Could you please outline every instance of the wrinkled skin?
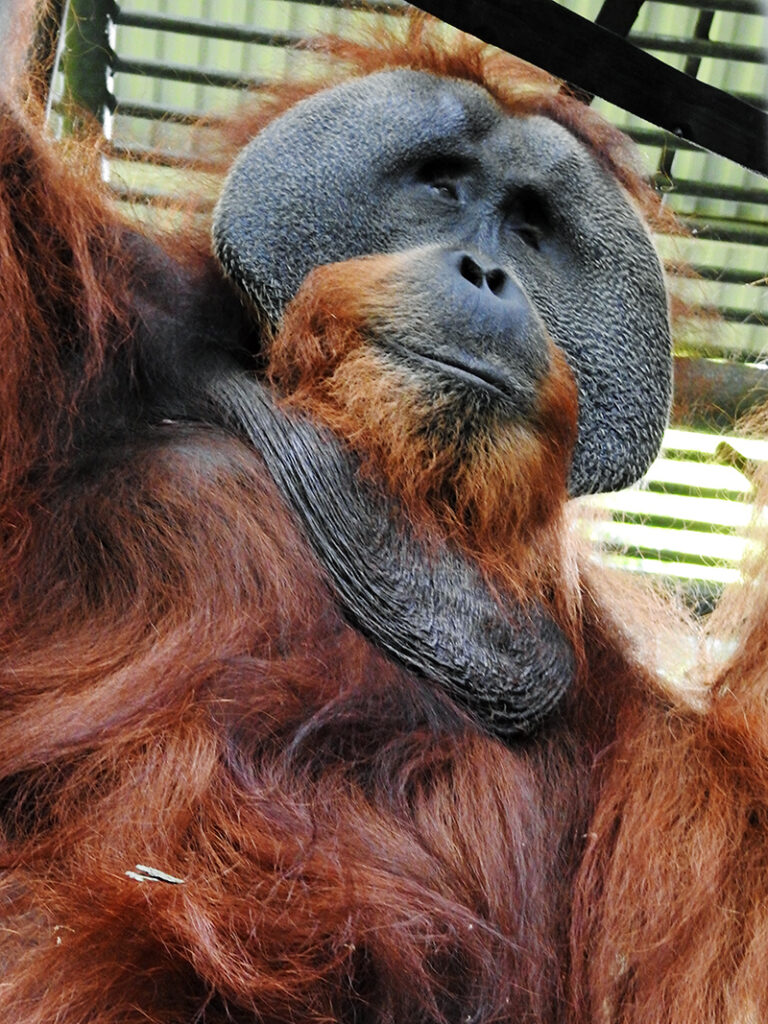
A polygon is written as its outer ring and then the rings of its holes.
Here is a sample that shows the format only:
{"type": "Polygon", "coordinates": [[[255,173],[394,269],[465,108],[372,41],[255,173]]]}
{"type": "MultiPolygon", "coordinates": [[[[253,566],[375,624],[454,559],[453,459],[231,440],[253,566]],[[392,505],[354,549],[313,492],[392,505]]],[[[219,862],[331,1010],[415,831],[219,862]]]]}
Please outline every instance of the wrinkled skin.
{"type": "MultiPolygon", "coordinates": [[[[370,253],[401,252],[426,245],[470,255],[484,267],[501,269],[519,286],[569,360],[579,389],[579,435],[571,469],[570,488],[573,495],[621,488],[641,477],[656,454],[666,421],[672,382],[666,297],[659,262],[647,232],[619,186],[579,141],[546,117],[508,117],[484,90],[470,83],[442,79],[422,72],[400,70],[375,74],[317,94],[274,121],[246,148],[232,171],[218,207],[214,230],[215,247],[222,265],[240,288],[275,321],[312,267],[370,253]]],[[[482,329],[468,301],[454,290],[450,318],[455,333],[442,344],[480,359],[490,351],[510,380],[518,374],[517,346],[521,335],[510,321],[510,332],[482,329]]]]}
{"type": "MultiPolygon", "coordinates": [[[[724,1001],[702,982],[722,965],[720,989],[743,995],[733,971],[749,940],[762,964],[764,868],[762,735],[741,723],[759,719],[760,702],[726,705],[718,719],[678,713],[639,656],[618,621],[631,597],[579,562],[565,512],[567,496],[631,480],[654,455],[670,387],[665,294],[646,232],[608,167],[653,217],[654,205],[624,163],[607,155],[607,131],[567,108],[573,135],[559,125],[557,85],[530,118],[509,117],[479,87],[422,73],[390,72],[356,80],[293,107],[254,139],[227,180],[215,220],[217,262],[196,236],[171,244],[135,233],[99,192],[98,177],[72,170],[19,106],[0,107],[0,244],[5,302],[0,304],[3,540],[1,640],[3,843],[0,1017],[25,1023],[325,1022],[634,1020],[658,1024],[658,978],[665,980],[664,1019],[674,1019],[679,992],[706,990],[682,1021],[716,1019],[724,1001]]],[[[414,51],[364,49],[360,68],[424,58],[414,51]]],[[[296,98],[290,86],[266,98],[258,123],[296,98]]],[[[512,94],[535,77],[510,59],[512,94]]],[[[466,73],[479,74],[476,50],[463,43],[466,73]]],[[[761,652],[764,622],[747,650],[761,652]]]]}
{"type": "MultiPolygon", "coordinates": [[[[244,150],[226,181],[214,221],[214,246],[221,268],[274,327],[313,268],[375,254],[402,256],[394,304],[381,324],[373,317],[367,328],[371,345],[405,370],[427,401],[446,400],[462,436],[484,435],[492,447],[496,430],[526,422],[551,365],[551,338],[564,352],[578,387],[578,435],[569,476],[572,495],[614,488],[636,479],[654,458],[666,418],[671,380],[666,302],[659,264],[645,228],[618,184],[581,142],[547,117],[509,117],[481,87],[403,69],[374,74],[313,95],[270,123],[244,150]]],[[[529,733],[553,710],[574,679],[574,652],[535,595],[524,609],[499,601],[470,560],[434,540],[426,548],[401,519],[395,498],[357,478],[353,453],[322,427],[283,413],[267,383],[251,370],[261,342],[239,300],[214,273],[195,278],[147,241],[123,231],[119,247],[138,268],[127,302],[135,312],[131,346],[116,345],[106,379],[90,395],[77,426],[82,450],[104,451],[140,437],[159,421],[191,419],[236,430],[271,460],[270,471],[305,531],[347,617],[389,656],[444,687],[487,727],[506,737],[529,733]]],[[[35,179],[35,162],[18,155],[14,162],[22,191],[35,179]]],[[[74,347],[70,371],[76,380],[81,365],[74,347]]]]}

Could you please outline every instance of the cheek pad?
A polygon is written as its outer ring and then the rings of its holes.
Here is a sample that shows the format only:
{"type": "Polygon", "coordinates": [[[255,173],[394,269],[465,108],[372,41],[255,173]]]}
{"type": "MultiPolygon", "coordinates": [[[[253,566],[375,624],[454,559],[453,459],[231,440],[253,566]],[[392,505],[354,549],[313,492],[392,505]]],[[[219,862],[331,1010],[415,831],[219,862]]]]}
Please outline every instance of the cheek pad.
{"type": "Polygon", "coordinates": [[[382,220],[383,194],[389,183],[388,170],[396,171],[421,151],[432,152],[437,145],[468,131],[470,106],[483,106],[485,119],[500,116],[483,90],[467,83],[453,83],[422,72],[399,70],[379,73],[345,83],[305,99],[271,123],[242,151],[228,176],[214,214],[213,241],[215,254],[229,277],[274,320],[314,266],[387,250],[389,233],[382,220]]]}
{"type": "MultiPolygon", "coordinates": [[[[417,71],[385,72],[347,83],[307,99],[267,126],[243,151],[228,176],[214,215],[213,238],[215,252],[226,273],[274,324],[313,266],[432,241],[430,237],[403,240],[403,223],[396,223],[398,204],[386,190],[397,187],[382,168],[403,166],[407,154],[435,152],[449,134],[466,141],[473,118],[490,123],[490,98],[476,86],[445,81],[417,71]]],[[[557,159],[559,149],[576,154],[580,180],[563,174],[549,178],[554,201],[563,208],[563,235],[570,260],[547,266],[512,265],[557,344],[564,350],[579,388],[579,432],[570,475],[571,495],[619,489],[640,478],[656,455],[667,419],[671,390],[671,356],[665,291],[658,259],[650,239],[617,184],[564,128],[538,116],[524,121],[503,119],[529,152],[524,163],[540,168],[557,159]]]]}

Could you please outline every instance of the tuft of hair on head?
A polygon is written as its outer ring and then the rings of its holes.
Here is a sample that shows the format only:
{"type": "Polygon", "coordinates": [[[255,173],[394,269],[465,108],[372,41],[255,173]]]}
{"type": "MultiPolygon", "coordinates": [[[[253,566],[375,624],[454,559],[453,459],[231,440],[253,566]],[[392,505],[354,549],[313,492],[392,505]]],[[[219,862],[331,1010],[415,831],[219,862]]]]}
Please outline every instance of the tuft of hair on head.
{"type": "MultiPolygon", "coordinates": [[[[421,12],[410,9],[395,17],[370,18],[366,29],[358,30],[356,39],[326,35],[301,43],[301,48],[325,57],[326,65],[309,78],[291,78],[258,89],[237,117],[228,123],[218,138],[219,171],[225,174],[235,154],[259,131],[304,98],[348,79],[390,70],[409,69],[472,82],[484,88],[508,114],[520,116],[543,115],[561,124],[593,152],[598,160],[623,186],[651,229],[679,234],[679,224],[648,179],[633,143],[625,134],[569,92],[560,79],[520,59],[421,12]]],[[[208,153],[209,166],[216,164],[208,153]]]]}
{"type": "Polygon", "coordinates": [[[474,559],[486,576],[526,599],[546,589],[561,527],[567,492],[568,467],[576,435],[577,401],[575,385],[562,353],[550,342],[550,367],[539,388],[532,410],[524,416],[490,408],[482,396],[457,398],[456,394],[413,372],[406,359],[396,358],[371,339],[369,324],[375,310],[377,338],[386,327],[387,305],[400,333],[404,324],[394,282],[407,257],[401,254],[365,257],[315,268],[289,306],[268,347],[268,379],[285,404],[326,425],[353,449],[360,461],[360,472],[396,497],[419,535],[444,539],[474,559]]]}

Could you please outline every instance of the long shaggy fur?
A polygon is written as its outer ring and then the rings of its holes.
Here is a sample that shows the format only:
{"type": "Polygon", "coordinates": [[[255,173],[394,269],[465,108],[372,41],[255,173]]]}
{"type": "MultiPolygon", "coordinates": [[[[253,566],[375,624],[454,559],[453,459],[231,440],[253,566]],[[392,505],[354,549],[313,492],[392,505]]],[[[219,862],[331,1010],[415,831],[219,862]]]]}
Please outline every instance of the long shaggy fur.
{"type": "MultiPolygon", "coordinates": [[[[342,620],[320,571],[255,453],[217,430],[171,422],[144,429],[129,443],[83,453],[83,430],[113,394],[129,389],[138,346],[198,328],[204,315],[194,297],[223,291],[202,255],[171,263],[154,293],[94,177],[70,168],[23,114],[3,109],[0,136],[0,431],[0,822],[0,1016],[21,1024],[176,1024],[183,1022],[536,1022],[540,1024],[737,1024],[768,1019],[768,687],[766,679],[768,584],[760,569],[718,614],[716,640],[731,654],[694,663],[689,688],[656,672],[648,655],[663,617],[680,645],[697,638],[631,587],[584,563],[580,576],[581,616],[570,629],[586,663],[560,714],[538,736],[511,748],[480,732],[439,692],[393,665],[342,620]],[[622,593],[632,621],[610,613],[622,593]]],[[[466,40],[446,50],[418,18],[401,41],[338,49],[362,71],[404,64],[470,77],[575,126],[627,184],[614,133],[580,111],[533,70],[466,40]]],[[[574,546],[558,504],[567,438],[546,453],[532,449],[531,502],[537,473],[554,464],[558,483],[540,479],[560,549],[574,546]]],[[[552,395],[542,399],[542,421],[571,393],[556,369],[552,395]]]]}
{"type": "Polygon", "coordinates": [[[562,353],[550,343],[551,370],[541,384],[535,407],[523,417],[496,410],[484,395],[445,386],[440,390],[371,338],[371,326],[375,321],[377,334],[386,338],[410,330],[418,334],[418,315],[397,285],[404,258],[387,256],[357,259],[316,269],[285,312],[279,333],[268,348],[268,369],[271,380],[290,406],[329,426],[360,455],[363,471],[400,499],[415,529],[447,539],[471,555],[495,582],[526,600],[544,593],[563,570],[556,553],[567,491],[567,465],[576,437],[576,388],[562,353]]]}

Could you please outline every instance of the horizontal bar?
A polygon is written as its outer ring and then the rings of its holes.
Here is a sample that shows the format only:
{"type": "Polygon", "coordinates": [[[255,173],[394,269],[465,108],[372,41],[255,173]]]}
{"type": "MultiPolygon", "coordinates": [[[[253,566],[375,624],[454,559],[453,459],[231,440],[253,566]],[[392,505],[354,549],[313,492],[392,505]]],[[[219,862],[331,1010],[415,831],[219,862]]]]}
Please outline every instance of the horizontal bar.
{"type": "MultiPolygon", "coordinates": [[[[391,13],[401,10],[407,6],[402,0],[352,0],[348,3],[343,0],[301,0],[307,4],[313,6],[324,7],[347,10],[354,10],[375,13],[391,13]]],[[[286,0],[286,2],[295,2],[295,0],[286,0]]]]}
{"type": "Polygon", "coordinates": [[[744,222],[720,220],[711,218],[707,220],[691,217],[681,216],[682,222],[695,238],[718,241],[760,246],[768,246],[768,225],[764,225],[753,222],[744,222]]]}
{"type": "MultiPolygon", "coordinates": [[[[646,478],[643,483],[643,490],[658,494],[688,497],[705,497],[709,499],[730,501],[744,499],[745,489],[717,487],[709,487],[706,482],[706,473],[702,477],[705,482],[696,485],[672,479],[661,481],[656,481],[646,478]]],[[[689,460],[678,460],[685,463],[689,460]]],[[[699,462],[698,466],[706,463],[699,462]]]]}
{"type": "MultiPolygon", "coordinates": [[[[596,538],[600,551],[623,555],[640,559],[651,558],[658,561],[670,563],[683,564],[687,566],[707,566],[729,568],[738,563],[738,559],[712,556],[706,554],[683,551],[670,546],[657,548],[650,545],[624,544],[619,540],[603,540],[598,535],[596,538]]],[[[647,523],[650,530],[657,524],[647,523]]],[[[705,546],[706,538],[702,535],[702,545],[705,546]]]]}
{"type": "Polygon", "coordinates": [[[651,527],[655,526],[665,529],[691,531],[702,535],[702,539],[707,535],[715,535],[732,536],[738,532],[735,527],[714,522],[704,519],[690,519],[679,516],[661,514],[657,512],[651,513],[625,510],[627,509],[616,508],[611,510],[614,514],[618,513],[620,522],[642,525],[651,527]]]}
{"type": "Polygon", "coordinates": [[[112,63],[113,72],[185,82],[189,83],[245,90],[258,87],[268,80],[262,77],[244,79],[240,76],[208,69],[203,69],[185,65],[170,65],[159,62],[127,60],[117,56],[112,63]]]}
{"type": "Polygon", "coordinates": [[[145,166],[150,165],[165,168],[183,168],[200,171],[213,170],[220,168],[220,163],[215,160],[201,158],[193,154],[180,152],[167,151],[136,145],[113,144],[107,147],[106,156],[111,159],[140,162],[145,166]]]}
{"type": "Polygon", "coordinates": [[[632,33],[629,38],[631,42],[645,50],[680,54],[687,56],[693,56],[761,64],[766,64],[766,54],[763,48],[739,44],[689,38],[680,38],[655,35],[651,33],[632,33]]]}
{"type": "MultiPolygon", "coordinates": [[[[110,190],[113,198],[117,201],[136,205],[151,206],[157,204],[163,205],[172,204],[177,197],[175,193],[158,188],[128,186],[118,182],[110,182],[110,190]]],[[[209,198],[191,196],[193,197],[185,197],[184,208],[200,213],[212,211],[215,202],[209,198]]]]}
{"type": "Polygon", "coordinates": [[[768,328],[768,311],[762,313],[758,311],[729,307],[716,307],[714,311],[720,315],[725,321],[746,326],[762,326],[768,328]]]}
{"type": "MultiPolygon", "coordinates": [[[[704,361],[722,361],[752,368],[765,355],[765,347],[758,344],[753,351],[722,346],[718,348],[713,345],[709,346],[697,343],[695,347],[696,357],[704,361]]],[[[678,420],[674,415],[671,426],[721,432],[724,428],[732,433],[736,428],[738,418],[730,417],[724,414],[718,417],[701,410],[697,410],[697,414],[700,418],[689,419],[688,414],[681,414],[682,418],[678,420]]]]}
{"type": "MultiPolygon", "coordinates": [[[[768,312],[762,312],[749,308],[743,308],[728,306],[698,304],[693,307],[700,313],[741,326],[758,326],[768,328],[768,312]]],[[[745,351],[739,356],[737,351],[729,350],[725,352],[719,352],[714,353],[706,346],[698,346],[702,349],[707,349],[707,354],[712,358],[717,358],[723,355],[729,358],[742,358],[748,362],[754,358],[754,352],[751,347],[749,352],[745,351]]]]}
{"type": "MultiPolygon", "coordinates": [[[[121,26],[168,32],[249,44],[279,47],[295,46],[306,38],[305,34],[293,31],[266,32],[246,26],[205,20],[139,12],[119,10],[114,19],[115,24],[121,26]]],[[[643,49],[756,63],[766,63],[765,51],[761,48],[717,41],[659,36],[652,33],[633,33],[629,37],[630,41],[643,49]]]]}
{"type": "Polygon", "coordinates": [[[623,131],[637,144],[684,151],[701,151],[701,147],[689,142],[662,129],[631,127],[623,131]]]}
{"type": "Polygon", "coordinates": [[[127,11],[119,11],[114,22],[119,26],[182,34],[198,37],[250,44],[278,47],[293,47],[306,37],[297,32],[265,32],[245,26],[228,24],[219,22],[127,11]]]}
{"type": "Polygon", "coordinates": [[[732,13],[737,13],[753,15],[760,15],[764,12],[761,0],[660,0],[670,6],[674,6],[732,13]]]}
{"type": "MultiPolygon", "coordinates": [[[[673,195],[677,194],[716,199],[726,201],[755,204],[768,204],[768,184],[764,187],[753,187],[716,184],[686,179],[679,179],[673,178],[671,186],[662,188],[663,193],[673,195]]],[[[662,182],[668,182],[668,178],[664,177],[662,182]]]]}
{"type": "Polygon", "coordinates": [[[692,452],[686,448],[667,447],[665,443],[663,450],[664,457],[672,461],[684,462],[688,464],[699,464],[704,466],[711,465],[715,459],[713,453],[709,452],[692,452]]]}
{"type": "Polygon", "coordinates": [[[198,111],[191,111],[173,110],[162,104],[126,102],[118,100],[118,104],[115,111],[116,116],[131,117],[144,120],[161,121],[182,125],[192,126],[198,123],[203,115],[198,111]]]}
{"type": "MultiPolygon", "coordinates": [[[[696,276],[702,279],[727,284],[748,285],[752,287],[764,287],[768,286],[768,281],[765,277],[761,277],[756,270],[740,270],[722,267],[697,265],[691,265],[691,269],[696,276]]],[[[686,279],[686,275],[673,275],[682,279],[686,279]]]]}
{"type": "Polygon", "coordinates": [[[583,91],[599,96],[638,116],[762,174],[768,175],[768,149],[763,142],[768,135],[768,117],[765,113],[704,82],[688,76],[622,38],[606,30],[552,0],[472,0],[420,0],[417,5],[465,31],[541,67],[583,91]]]}

